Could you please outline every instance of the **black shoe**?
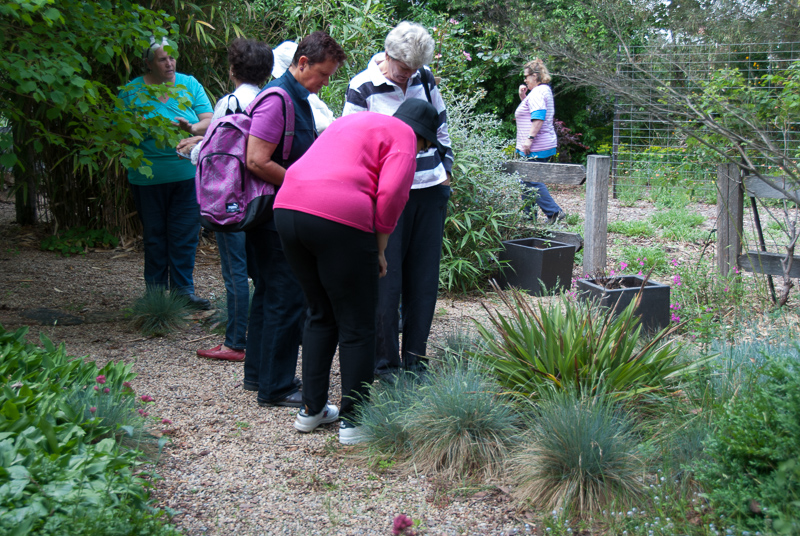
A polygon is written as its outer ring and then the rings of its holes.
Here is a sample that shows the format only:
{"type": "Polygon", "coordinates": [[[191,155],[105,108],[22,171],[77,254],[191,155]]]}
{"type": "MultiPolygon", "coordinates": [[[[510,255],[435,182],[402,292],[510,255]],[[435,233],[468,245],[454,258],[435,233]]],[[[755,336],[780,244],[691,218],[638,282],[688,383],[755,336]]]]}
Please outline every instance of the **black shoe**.
{"type": "Polygon", "coordinates": [[[256,392],[260,389],[257,383],[253,383],[245,381],[243,383],[243,389],[247,391],[251,391],[256,392]]]}
{"type": "Polygon", "coordinates": [[[211,304],[209,300],[199,297],[194,294],[185,294],[186,299],[187,297],[189,307],[199,310],[211,310],[211,304]]]}
{"type": "Polygon", "coordinates": [[[274,407],[274,406],[304,408],[301,391],[297,391],[281,399],[274,401],[269,402],[257,398],[258,405],[262,407],[274,407]]]}
{"type": "Polygon", "coordinates": [[[374,375],[375,379],[382,382],[391,384],[396,382],[402,370],[395,368],[378,371],[375,371],[374,375]]]}

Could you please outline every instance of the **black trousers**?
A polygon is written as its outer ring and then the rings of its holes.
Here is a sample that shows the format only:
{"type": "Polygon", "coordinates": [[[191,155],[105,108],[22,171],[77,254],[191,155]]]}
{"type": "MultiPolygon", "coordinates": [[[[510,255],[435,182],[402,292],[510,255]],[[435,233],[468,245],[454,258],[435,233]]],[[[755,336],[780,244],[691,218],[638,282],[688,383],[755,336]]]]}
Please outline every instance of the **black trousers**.
{"type": "Polygon", "coordinates": [[[374,233],[367,232],[313,215],[286,209],[275,209],[275,223],[282,242],[285,255],[303,289],[309,309],[304,329],[302,359],[303,401],[310,416],[323,410],[328,399],[329,380],[332,362],[338,343],[341,374],[342,396],[340,416],[353,423],[355,402],[365,398],[373,378],[375,347],[377,292],[379,273],[377,241],[374,233]]]}
{"type": "Polygon", "coordinates": [[[439,284],[439,268],[447,207],[451,192],[450,186],[438,185],[429,188],[413,189],[395,230],[391,235],[385,253],[388,266],[387,275],[379,281],[379,290],[377,350],[375,368],[375,373],[384,373],[399,368],[401,364],[399,333],[398,306],[402,297],[403,338],[402,343],[402,366],[413,371],[425,359],[427,341],[435,310],[439,284]]]}

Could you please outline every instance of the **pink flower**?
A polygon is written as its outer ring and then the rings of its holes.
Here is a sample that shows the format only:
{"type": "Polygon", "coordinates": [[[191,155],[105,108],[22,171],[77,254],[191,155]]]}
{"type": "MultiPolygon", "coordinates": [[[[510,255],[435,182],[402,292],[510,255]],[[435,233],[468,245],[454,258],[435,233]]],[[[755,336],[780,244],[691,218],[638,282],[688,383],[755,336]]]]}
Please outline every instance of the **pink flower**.
{"type": "Polygon", "coordinates": [[[680,275],[676,274],[672,277],[674,284],[677,286],[681,286],[681,279],[680,275]]]}
{"type": "Polygon", "coordinates": [[[397,535],[402,535],[406,528],[413,526],[413,521],[409,517],[404,514],[399,514],[394,520],[392,534],[396,536],[397,535]]]}
{"type": "Polygon", "coordinates": [[[448,22],[451,24],[458,24],[458,23],[455,19],[451,18],[450,18],[448,22]]]}
{"type": "Polygon", "coordinates": [[[727,286],[722,290],[727,293],[729,291],[729,287],[727,286]]]}
{"type": "Polygon", "coordinates": [[[105,375],[98,375],[96,378],[96,382],[99,384],[103,384],[106,383],[106,379],[105,375]]]}
{"type": "Polygon", "coordinates": [[[463,52],[464,56],[466,57],[467,61],[471,61],[471,56],[468,52],[464,51],[463,52]]]}
{"type": "Polygon", "coordinates": [[[96,391],[99,391],[99,387],[96,385],[92,388],[96,391]]]}
{"type": "Polygon", "coordinates": [[[163,418],[161,422],[166,425],[171,425],[172,423],[172,421],[166,418],[163,418]]]}
{"type": "Polygon", "coordinates": [[[149,395],[142,395],[140,398],[142,402],[146,402],[145,403],[154,401],[154,398],[149,395]]]}
{"type": "Polygon", "coordinates": [[[125,381],[127,382],[123,382],[123,387],[128,388],[132,388],[130,382],[125,381]]]}
{"type": "Polygon", "coordinates": [[[620,270],[623,271],[628,267],[628,264],[623,261],[620,264],[620,270]]]}
{"type": "Polygon", "coordinates": [[[615,272],[612,268],[610,271],[610,277],[614,277],[615,276],[615,272]]]}
{"type": "Polygon", "coordinates": [[[96,412],[97,408],[93,406],[89,408],[89,410],[93,415],[96,412]]]}
{"type": "Polygon", "coordinates": [[[643,272],[641,270],[636,274],[639,276],[643,276],[643,272]]]}
{"type": "Polygon", "coordinates": [[[671,321],[674,322],[680,322],[680,318],[677,314],[673,313],[671,316],[671,321]]]}
{"type": "Polygon", "coordinates": [[[677,260],[678,259],[672,259],[671,262],[673,265],[677,267],[679,264],[677,260]]]}
{"type": "Polygon", "coordinates": [[[435,56],[436,59],[440,59],[442,56],[442,55],[437,53],[435,56]]]}
{"type": "Polygon", "coordinates": [[[109,388],[105,388],[104,387],[103,392],[106,394],[110,393],[110,389],[109,388]]]}
{"type": "Polygon", "coordinates": [[[147,417],[149,414],[142,409],[139,409],[138,412],[142,417],[147,417]]]}

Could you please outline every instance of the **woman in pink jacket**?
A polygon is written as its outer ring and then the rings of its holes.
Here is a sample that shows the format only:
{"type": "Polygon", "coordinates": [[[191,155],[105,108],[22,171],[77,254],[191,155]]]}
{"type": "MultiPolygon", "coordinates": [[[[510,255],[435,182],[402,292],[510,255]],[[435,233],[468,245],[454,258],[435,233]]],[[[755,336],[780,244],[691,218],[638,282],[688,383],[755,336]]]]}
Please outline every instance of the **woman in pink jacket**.
{"type": "Polygon", "coordinates": [[[340,417],[338,407],[327,402],[331,364],[338,344],[342,387],[340,443],[353,444],[365,439],[355,420],[355,402],[364,399],[373,380],[378,279],[386,274],[387,265],[384,254],[387,242],[407,201],[415,170],[417,153],[437,144],[438,112],[428,102],[410,98],[391,116],[368,112],[353,114],[336,120],[289,170],[275,200],[275,222],[287,259],[302,287],[309,309],[303,335],[302,390],[304,409],[298,413],[294,426],[300,432],[311,432],[321,424],[333,422],[340,417]]]}

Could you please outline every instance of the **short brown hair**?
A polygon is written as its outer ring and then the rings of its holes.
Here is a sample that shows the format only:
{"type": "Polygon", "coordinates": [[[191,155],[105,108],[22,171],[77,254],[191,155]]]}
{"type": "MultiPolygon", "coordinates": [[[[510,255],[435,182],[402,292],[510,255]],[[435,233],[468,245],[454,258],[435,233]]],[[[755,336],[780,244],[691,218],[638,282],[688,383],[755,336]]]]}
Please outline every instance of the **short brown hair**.
{"type": "Polygon", "coordinates": [[[292,65],[297,66],[301,56],[305,56],[309,59],[309,64],[323,63],[329,60],[335,60],[340,66],[346,59],[346,55],[342,48],[331,36],[324,32],[320,31],[316,31],[304,38],[299,44],[292,61],[292,65]]]}

